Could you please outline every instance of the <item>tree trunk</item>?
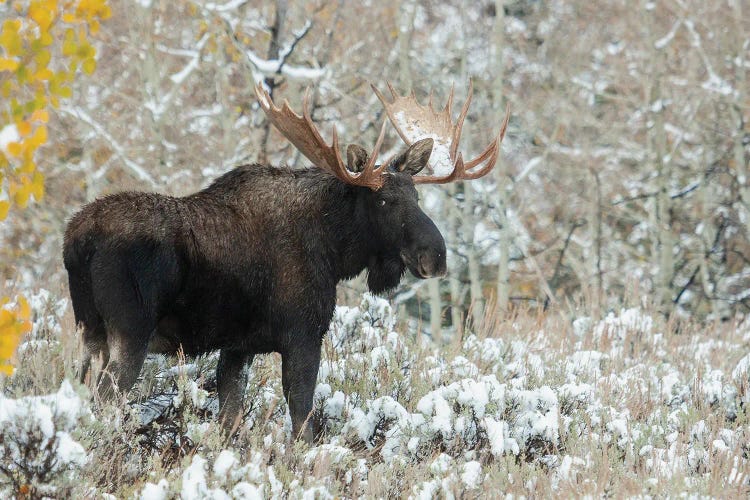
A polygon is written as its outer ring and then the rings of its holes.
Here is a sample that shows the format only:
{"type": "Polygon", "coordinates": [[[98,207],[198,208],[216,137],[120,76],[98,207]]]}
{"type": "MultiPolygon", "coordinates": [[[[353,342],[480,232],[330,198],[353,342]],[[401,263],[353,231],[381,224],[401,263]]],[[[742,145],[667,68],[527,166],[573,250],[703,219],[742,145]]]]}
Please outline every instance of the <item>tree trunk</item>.
{"type": "MultiPolygon", "coordinates": [[[[657,304],[663,314],[669,314],[672,309],[672,279],[674,270],[673,255],[674,242],[671,227],[671,217],[672,203],[668,192],[671,175],[671,161],[666,154],[666,136],[663,101],[662,102],[660,75],[656,75],[652,87],[650,107],[653,126],[651,131],[652,139],[652,153],[655,164],[657,193],[655,207],[656,238],[657,246],[656,263],[658,267],[655,291],[657,304]]],[[[661,60],[660,54],[656,59],[661,60]]]]}
{"type": "MultiPolygon", "coordinates": [[[[496,291],[496,306],[499,311],[507,311],[509,298],[509,269],[510,247],[510,229],[507,215],[509,196],[509,183],[507,165],[500,156],[495,171],[497,183],[497,213],[499,221],[499,240],[498,244],[499,256],[496,291]]],[[[495,11],[496,15],[493,30],[491,49],[491,55],[493,62],[494,81],[492,87],[493,106],[497,124],[502,122],[503,116],[502,95],[504,71],[504,60],[503,56],[505,15],[504,14],[504,2],[500,0],[495,0],[495,11]]]]}
{"type": "MultiPolygon", "coordinates": [[[[733,86],[736,90],[735,102],[733,107],[737,125],[737,134],[734,140],[733,149],[741,200],[746,212],[750,212],[750,187],[748,177],[750,170],[744,144],[746,120],[743,113],[747,108],[747,85],[746,54],[748,42],[743,27],[743,4],[743,0],[733,0],[734,19],[736,24],[735,71],[736,84],[733,86]]],[[[746,230],[750,235],[750,213],[746,217],[746,230]]]]}
{"type": "Polygon", "coordinates": [[[412,89],[410,61],[409,51],[410,52],[413,27],[417,9],[413,1],[409,0],[403,0],[400,5],[397,23],[398,33],[397,38],[399,69],[399,82],[402,88],[407,89],[412,89]]]}
{"type": "Polygon", "coordinates": [[[602,306],[604,289],[602,263],[602,229],[603,219],[602,190],[601,181],[597,169],[590,169],[595,182],[596,190],[594,199],[591,204],[594,236],[594,253],[593,257],[594,261],[595,288],[592,293],[592,315],[595,317],[600,317],[602,306]]]}
{"type": "MultiPolygon", "coordinates": [[[[267,55],[268,60],[278,59],[281,48],[282,32],[284,28],[288,7],[288,0],[276,0],[274,24],[271,28],[271,38],[267,55]]],[[[266,119],[264,128],[263,137],[261,141],[261,151],[259,155],[259,162],[263,163],[267,162],[268,148],[268,144],[271,128],[271,122],[266,119]]],[[[276,84],[274,76],[269,76],[265,78],[264,83],[268,88],[269,94],[273,99],[273,94],[276,84]]]]}
{"type": "MultiPolygon", "coordinates": [[[[463,325],[464,317],[462,312],[461,283],[457,276],[451,276],[449,273],[450,292],[450,297],[449,301],[451,310],[451,320],[452,326],[457,335],[461,336],[463,332],[464,323],[463,325]]],[[[449,232],[447,242],[459,242],[459,229],[461,222],[458,209],[456,205],[456,183],[449,183],[448,190],[450,199],[446,204],[446,209],[449,232]]]]}

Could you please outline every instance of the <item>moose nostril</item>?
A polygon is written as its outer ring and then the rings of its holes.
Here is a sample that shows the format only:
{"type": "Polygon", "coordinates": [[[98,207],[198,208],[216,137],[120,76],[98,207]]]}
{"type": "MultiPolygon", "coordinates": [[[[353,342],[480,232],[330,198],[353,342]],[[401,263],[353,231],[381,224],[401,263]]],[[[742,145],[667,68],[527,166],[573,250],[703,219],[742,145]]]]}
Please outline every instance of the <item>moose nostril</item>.
{"type": "Polygon", "coordinates": [[[427,270],[427,266],[425,264],[424,259],[421,255],[418,261],[418,265],[417,267],[420,274],[421,275],[427,277],[429,274],[427,270]]]}
{"type": "Polygon", "coordinates": [[[434,259],[430,254],[424,253],[419,256],[418,262],[418,269],[421,275],[425,277],[431,277],[437,274],[435,271],[441,266],[435,264],[440,263],[440,259],[434,259]]]}

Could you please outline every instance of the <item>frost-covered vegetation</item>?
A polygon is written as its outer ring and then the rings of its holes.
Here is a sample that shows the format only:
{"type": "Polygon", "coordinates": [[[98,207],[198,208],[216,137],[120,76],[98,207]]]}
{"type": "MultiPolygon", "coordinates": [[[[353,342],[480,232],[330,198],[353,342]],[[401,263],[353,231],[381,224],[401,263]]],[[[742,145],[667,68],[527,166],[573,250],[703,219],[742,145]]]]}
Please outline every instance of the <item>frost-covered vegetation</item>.
{"type": "Polygon", "coordinates": [[[478,496],[489,491],[524,495],[623,494],[674,495],[683,492],[712,495],[741,495],[750,492],[750,429],[747,412],[750,380],[750,323],[696,327],[689,323],[667,323],[637,305],[608,315],[599,322],[585,316],[519,314],[507,321],[489,320],[442,347],[397,320],[388,302],[366,294],[358,308],[338,307],[325,343],[312,420],[323,430],[312,447],[293,440],[282,392],[277,355],[255,358],[247,389],[245,418],[236,437],[227,440],[216,425],[215,355],[197,359],[150,358],[138,387],[126,403],[93,408],[88,389],[74,381],[77,340],[68,330],[71,320],[67,302],[43,291],[32,296],[33,334],[21,346],[18,370],[4,383],[0,408],[0,497],[21,492],[59,497],[107,494],[141,498],[251,498],[277,496],[289,498],[478,496]]]}

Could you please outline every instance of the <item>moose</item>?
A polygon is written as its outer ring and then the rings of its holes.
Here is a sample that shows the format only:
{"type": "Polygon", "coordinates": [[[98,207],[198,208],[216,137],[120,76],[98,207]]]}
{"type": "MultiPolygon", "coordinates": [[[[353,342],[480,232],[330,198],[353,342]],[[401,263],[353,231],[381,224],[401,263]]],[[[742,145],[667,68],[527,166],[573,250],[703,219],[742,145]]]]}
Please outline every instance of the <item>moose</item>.
{"type": "Polygon", "coordinates": [[[307,93],[300,116],[286,102],[279,108],[260,83],[254,88],[260,105],[269,120],[315,167],[303,170],[255,164],[236,167],[199,192],[183,197],[141,192],[125,192],[109,195],[84,206],[66,225],[63,255],[77,327],[81,330],[85,352],[80,375],[85,381],[93,358],[101,360],[103,368],[96,383],[99,396],[105,400],[126,392],[136,383],[147,353],[184,353],[189,356],[220,350],[216,374],[221,422],[230,430],[240,421],[248,367],[256,354],[279,352],[282,359],[282,384],[295,435],[311,443],[315,431],[306,423],[312,408],[322,341],[334,313],[337,284],[366,270],[368,289],[377,294],[396,287],[407,270],[420,279],[446,275],[446,245],[434,222],[420,209],[415,185],[481,178],[493,168],[509,121],[509,109],[498,135],[478,157],[465,163],[457,147],[471,99],[471,90],[455,124],[451,116],[453,89],[443,110],[419,104],[414,94],[400,97],[389,83],[392,101],[372,87],[388,114],[371,154],[361,146],[349,145],[343,162],[335,128],[330,145],[322,137],[310,117],[307,93]],[[416,175],[427,165],[436,141],[449,152],[452,171],[447,175],[416,175]],[[408,147],[381,164],[376,164],[389,119],[408,147]]]}

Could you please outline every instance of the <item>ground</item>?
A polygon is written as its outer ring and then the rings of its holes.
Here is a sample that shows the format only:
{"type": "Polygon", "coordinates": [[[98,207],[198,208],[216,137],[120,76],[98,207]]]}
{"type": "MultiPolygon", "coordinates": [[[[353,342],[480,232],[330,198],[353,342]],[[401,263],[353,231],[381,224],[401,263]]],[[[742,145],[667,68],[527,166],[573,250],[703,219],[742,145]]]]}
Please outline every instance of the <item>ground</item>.
{"type": "Polygon", "coordinates": [[[137,388],[120,404],[98,406],[91,401],[89,388],[75,381],[80,351],[67,300],[42,290],[33,292],[34,330],[21,346],[15,375],[0,382],[0,494],[31,492],[55,497],[111,495],[130,498],[326,498],[343,497],[476,498],[488,492],[525,496],[678,495],[743,496],[750,492],[750,429],[747,412],[750,365],[750,321],[709,324],[669,321],[640,307],[625,307],[597,321],[580,312],[518,313],[509,318],[493,316],[483,325],[468,328],[450,344],[438,345],[419,332],[419,325],[402,324],[386,301],[366,294],[357,308],[338,307],[325,343],[312,418],[323,432],[312,447],[293,440],[282,396],[278,355],[260,356],[252,367],[245,403],[247,411],[237,437],[223,438],[216,423],[215,355],[196,359],[150,358],[137,388]]]}

